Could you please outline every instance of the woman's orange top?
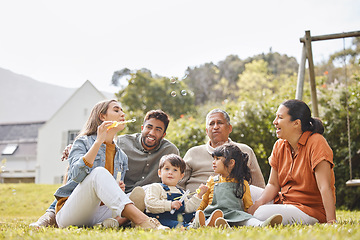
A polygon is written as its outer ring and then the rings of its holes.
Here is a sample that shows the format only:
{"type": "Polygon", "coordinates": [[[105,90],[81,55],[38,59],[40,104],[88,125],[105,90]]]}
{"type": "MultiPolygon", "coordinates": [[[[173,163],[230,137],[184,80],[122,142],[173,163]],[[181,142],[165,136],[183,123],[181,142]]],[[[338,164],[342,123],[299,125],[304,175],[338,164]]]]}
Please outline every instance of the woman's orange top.
{"type": "Polygon", "coordinates": [[[320,192],[318,188],[315,176],[315,167],[322,161],[327,161],[331,166],[331,183],[333,194],[335,200],[335,179],[333,169],[333,154],[332,150],[323,136],[317,133],[313,134],[309,131],[303,133],[298,142],[298,154],[294,158],[292,157],[290,144],[287,140],[279,139],[274,145],[272,153],[269,159],[271,167],[278,172],[278,179],[281,190],[278,197],[275,199],[275,203],[282,204],[290,204],[295,206],[307,214],[317,219],[322,223],[326,222],[326,216],[320,192]]]}

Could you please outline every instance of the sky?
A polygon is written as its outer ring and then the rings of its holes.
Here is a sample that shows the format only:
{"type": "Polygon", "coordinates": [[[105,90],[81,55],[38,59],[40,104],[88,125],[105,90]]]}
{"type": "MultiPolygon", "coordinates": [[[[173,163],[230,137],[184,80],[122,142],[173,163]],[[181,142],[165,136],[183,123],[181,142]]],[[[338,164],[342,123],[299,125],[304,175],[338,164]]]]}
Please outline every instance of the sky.
{"type": "MultiPolygon", "coordinates": [[[[360,31],[360,0],[254,0],[250,1],[230,0],[215,1],[211,0],[97,0],[0,0],[0,67],[32,78],[39,81],[72,88],[80,87],[86,80],[90,81],[101,91],[116,92],[120,89],[110,85],[113,72],[125,68],[133,70],[147,68],[154,74],[169,77],[173,76],[181,78],[188,67],[195,67],[210,62],[217,64],[229,55],[236,55],[242,59],[270,51],[294,57],[300,62],[302,47],[299,38],[303,37],[306,30],[310,30],[312,36],[356,31],[360,31]]],[[[313,53],[315,63],[326,60],[329,55],[343,48],[343,39],[319,41],[312,43],[313,53]]],[[[351,38],[345,38],[345,47],[351,44],[351,38]]]]}

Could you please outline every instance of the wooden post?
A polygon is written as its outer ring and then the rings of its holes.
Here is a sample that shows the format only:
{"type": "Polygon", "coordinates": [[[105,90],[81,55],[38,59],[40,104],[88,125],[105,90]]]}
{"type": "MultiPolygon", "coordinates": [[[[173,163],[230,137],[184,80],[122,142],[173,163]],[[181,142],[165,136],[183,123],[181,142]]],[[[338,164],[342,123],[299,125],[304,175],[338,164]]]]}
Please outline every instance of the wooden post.
{"type": "Polygon", "coordinates": [[[306,47],[304,42],[303,45],[302,52],[301,61],[299,65],[298,75],[296,92],[296,96],[295,98],[299,100],[302,100],[303,95],[304,79],[305,72],[306,54],[306,47]]]}
{"type": "MultiPolygon", "coordinates": [[[[339,33],[335,34],[323,35],[317,36],[313,36],[311,37],[311,41],[318,41],[334,39],[344,38],[351,37],[356,37],[360,36],[360,31],[352,31],[354,32],[339,33]]],[[[305,42],[305,36],[304,38],[300,38],[300,42],[305,42]]]]}
{"type": "Polygon", "coordinates": [[[311,37],[310,32],[309,30],[305,32],[305,40],[306,50],[309,68],[310,82],[311,90],[312,104],[313,114],[315,117],[319,117],[318,106],[316,90],[315,74],[314,70],[314,66],[312,52],[311,41],[311,37]]]}
{"type": "Polygon", "coordinates": [[[309,62],[309,71],[310,75],[311,91],[313,111],[314,116],[318,117],[318,106],[316,92],[315,77],[311,43],[313,41],[318,41],[334,39],[352,37],[360,37],[360,31],[357,31],[342,33],[333,34],[317,36],[310,36],[310,31],[305,31],[305,36],[299,40],[303,43],[303,49],[301,62],[299,66],[298,77],[297,87],[296,92],[296,99],[302,99],[304,78],[305,67],[306,57],[309,62]]]}

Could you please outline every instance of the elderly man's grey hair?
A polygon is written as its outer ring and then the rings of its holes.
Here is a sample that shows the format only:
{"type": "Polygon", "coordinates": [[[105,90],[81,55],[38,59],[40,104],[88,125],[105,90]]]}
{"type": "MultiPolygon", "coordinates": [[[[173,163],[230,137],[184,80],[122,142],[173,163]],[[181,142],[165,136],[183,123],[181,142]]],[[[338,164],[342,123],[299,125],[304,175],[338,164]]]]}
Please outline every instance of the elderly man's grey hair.
{"type": "Polygon", "coordinates": [[[216,113],[220,113],[223,114],[223,115],[226,120],[228,125],[229,124],[230,126],[230,118],[227,112],[221,109],[214,109],[212,110],[207,114],[206,119],[206,125],[208,125],[208,121],[210,116],[216,113]]]}

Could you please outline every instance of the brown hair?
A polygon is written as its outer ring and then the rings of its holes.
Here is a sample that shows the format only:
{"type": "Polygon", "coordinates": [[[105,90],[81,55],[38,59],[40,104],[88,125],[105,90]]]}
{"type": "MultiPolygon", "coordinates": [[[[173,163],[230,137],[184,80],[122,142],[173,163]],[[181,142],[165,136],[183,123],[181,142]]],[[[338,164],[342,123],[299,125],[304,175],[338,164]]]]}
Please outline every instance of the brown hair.
{"type": "Polygon", "coordinates": [[[111,102],[117,102],[117,100],[113,99],[109,100],[106,100],[99,102],[94,106],[86,123],[84,124],[83,128],[77,137],[84,136],[86,135],[89,136],[94,134],[97,133],[97,129],[99,125],[101,125],[103,121],[100,118],[100,114],[106,114],[109,106],[111,102]]]}
{"type": "Polygon", "coordinates": [[[186,168],[186,164],[184,160],[179,156],[175,154],[169,154],[167,155],[163,155],[165,156],[161,157],[159,164],[159,169],[161,170],[164,166],[165,162],[168,161],[171,165],[175,167],[179,167],[181,173],[185,173],[184,172],[186,168]]]}

